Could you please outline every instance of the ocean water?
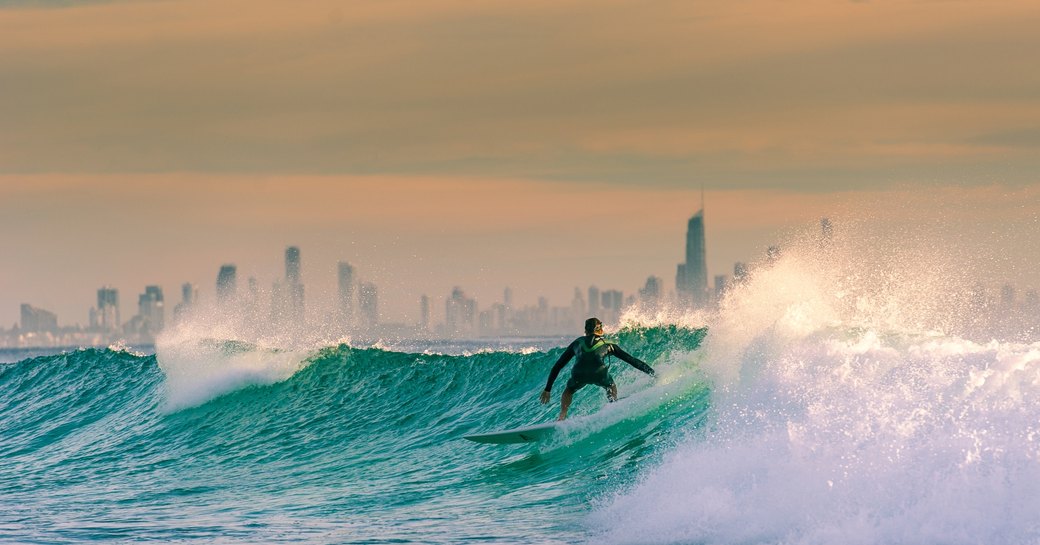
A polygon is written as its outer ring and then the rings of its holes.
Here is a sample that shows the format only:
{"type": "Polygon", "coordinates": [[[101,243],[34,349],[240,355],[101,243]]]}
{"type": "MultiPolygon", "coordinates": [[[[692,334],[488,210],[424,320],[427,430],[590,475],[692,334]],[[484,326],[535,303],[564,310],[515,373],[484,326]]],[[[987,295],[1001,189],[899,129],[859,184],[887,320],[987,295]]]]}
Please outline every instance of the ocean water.
{"type": "Polygon", "coordinates": [[[357,346],[312,338],[298,343],[209,326],[181,329],[159,340],[154,355],[119,349],[85,349],[0,364],[0,542],[357,543],[840,544],[1040,544],[1040,339],[1028,316],[1012,317],[982,305],[958,258],[905,247],[899,253],[866,237],[821,243],[808,235],[787,245],[779,261],[759,264],[711,313],[632,312],[611,336],[659,370],[656,381],[618,361],[611,366],[625,400],[611,405],[591,387],[575,396],[575,425],[551,443],[513,446],[480,445],[460,439],[465,434],[550,420],[556,415],[560,387],[547,407],[536,402],[549,369],[568,338],[438,344],[416,341],[357,346]]]}
{"type": "MultiPolygon", "coordinates": [[[[244,543],[529,543],[581,541],[588,531],[582,522],[592,502],[634,478],[642,466],[657,458],[682,429],[696,426],[706,413],[707,389],[701,384],[652,385],[638,370],[615,367],[616,377],[631,406],[612,412],[601,392],[585,391],[575,403],[575,414],[594,414],[597,420],[553,443],[531,447],[492,447],[461,440],[462,434],[552,419],[558,406],[541,406],[536,399],[559,349],[490,350],[454,355],[335,345],[307,351],[264,348],[242,341],[202,339],[160,348],[154,356],[110,349],[90,349],[37,357],[0,367],[0,541],[22,543],[158,541],[244,543]]],[[[661,361],[695,350],[704,331],[671,328],[643,328],[624,331],[619,338],[630,349],[661,361]]]]}

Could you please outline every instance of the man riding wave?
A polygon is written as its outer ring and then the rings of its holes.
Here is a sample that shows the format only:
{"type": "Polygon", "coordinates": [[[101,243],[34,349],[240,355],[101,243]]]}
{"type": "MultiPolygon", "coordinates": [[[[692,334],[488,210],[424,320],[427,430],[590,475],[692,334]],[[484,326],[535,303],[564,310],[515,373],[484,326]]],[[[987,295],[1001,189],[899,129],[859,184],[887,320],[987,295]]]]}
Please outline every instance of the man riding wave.
{"type": "Polygon", "coordinates": [[[585,336],[575,339],[561,355],[552,368],[546,385],[540,396],[541,404],[549,403],[552,386],[560,372],[572,358],[576,360],[572,372],[561,397],[561,409],[558,420],[565,420],[575,392],[589,384],[593,384],[603,387],[606,391],[608,400],[612,402],[617,400],[617,386],[610,374],[605,360],[606,356],[615,356],[650,376],[654,376],[655,372],[649,365],[624,351],[615,343],[603,338],[602,322],[594,317],[585,321],[585,336]]]}

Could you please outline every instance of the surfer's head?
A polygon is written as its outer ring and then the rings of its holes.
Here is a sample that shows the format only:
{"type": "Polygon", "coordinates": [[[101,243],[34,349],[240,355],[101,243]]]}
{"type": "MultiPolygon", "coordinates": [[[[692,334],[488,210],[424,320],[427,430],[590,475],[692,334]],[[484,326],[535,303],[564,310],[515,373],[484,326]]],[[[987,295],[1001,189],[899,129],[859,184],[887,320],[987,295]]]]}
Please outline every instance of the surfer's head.
{"type": "Polygon", "coordinates": [[[585,333],[588,335],[592,335],[594,334],[599,335],[603,334],[602,322],[597,318],[593,317],[585,320],[585,333]]]}

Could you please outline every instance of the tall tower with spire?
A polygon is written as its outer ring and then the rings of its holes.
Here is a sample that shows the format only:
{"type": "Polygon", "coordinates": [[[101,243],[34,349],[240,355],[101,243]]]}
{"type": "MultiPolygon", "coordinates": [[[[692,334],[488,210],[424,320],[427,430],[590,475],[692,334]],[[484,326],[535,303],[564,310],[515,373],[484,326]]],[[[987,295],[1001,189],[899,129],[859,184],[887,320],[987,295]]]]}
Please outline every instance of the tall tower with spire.
{"type": "Polygon", "coordinates": [[[676,280],[677,293],[681,303],[686,304],[694,308],[704,308],[708,302],[708,276],[706,262],[706,251],[704,221],[704,194],[702,185],[701,209],[688,220],[686,237],[685,256],[685,262],[678,264],[676,280]]]}

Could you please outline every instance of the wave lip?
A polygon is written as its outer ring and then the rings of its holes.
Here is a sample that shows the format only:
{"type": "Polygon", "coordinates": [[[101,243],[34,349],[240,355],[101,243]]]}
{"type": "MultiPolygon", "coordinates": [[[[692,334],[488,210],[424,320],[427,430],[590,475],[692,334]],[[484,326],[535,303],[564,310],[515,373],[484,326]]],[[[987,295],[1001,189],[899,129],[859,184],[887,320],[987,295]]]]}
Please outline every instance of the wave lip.
{"type": "Polygon", "coordinates": [[[309,353],[305,352],[262,347],[239,341],[209,339],[193,340],[189,339],[176,342],[164,342],[157,350],[157,360],[166,378],[165,385],[167,406],[171,411],[198,405],[221,395],[247,386],[272,384],[289,378],[306,364],[309,353]]]}

